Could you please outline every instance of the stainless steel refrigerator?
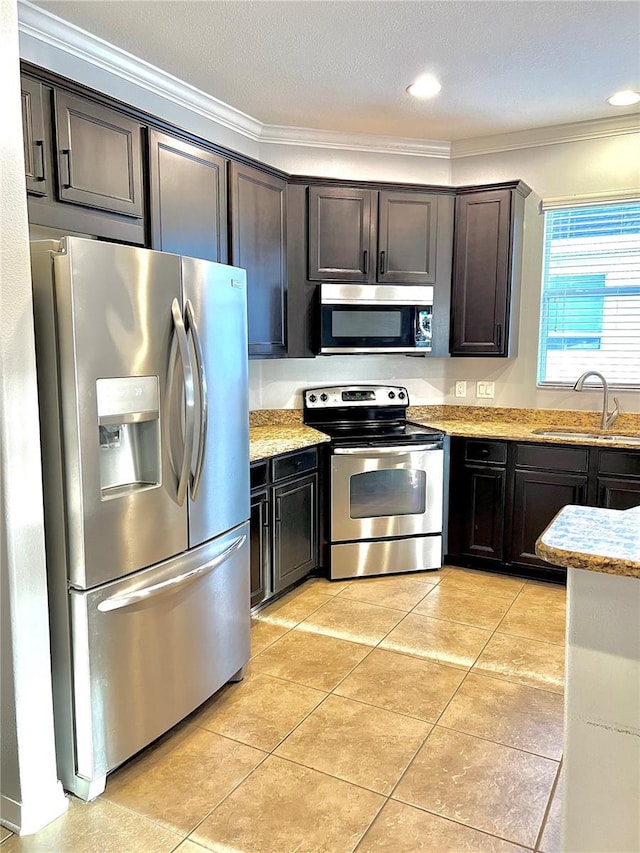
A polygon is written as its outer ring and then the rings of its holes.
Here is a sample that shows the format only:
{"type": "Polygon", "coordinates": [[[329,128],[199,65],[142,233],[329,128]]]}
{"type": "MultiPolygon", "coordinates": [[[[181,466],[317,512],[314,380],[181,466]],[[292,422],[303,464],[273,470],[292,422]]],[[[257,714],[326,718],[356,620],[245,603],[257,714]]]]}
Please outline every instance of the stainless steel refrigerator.
{"type": "Polygon", "coordinates": [[[45,495],[45,522],[51,619],[55,725],[59,775],[66,789],[87,800],[104,790],[106,774],[185,717],[229,680],[239,679],[250,654],[249,579],[249,499],[246,277],[243,270],[192,258],[75,237],[31,243],[45,495]]]}

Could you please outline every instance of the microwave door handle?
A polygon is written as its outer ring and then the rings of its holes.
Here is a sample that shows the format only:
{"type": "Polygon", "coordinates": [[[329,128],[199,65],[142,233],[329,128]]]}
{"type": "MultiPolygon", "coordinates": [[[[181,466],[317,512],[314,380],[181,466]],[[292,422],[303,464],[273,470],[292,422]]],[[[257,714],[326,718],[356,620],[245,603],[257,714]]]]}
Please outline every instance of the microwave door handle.
{"type": "Polygon", "coordinates": [[[341,447],[334,448],[334,455],[348,455],[374,457],[407,455],[408,453],[428,451],[442,449],[442,443],[437,441],[431,443],[388,446],[379,446],[351,448],[341,447]]]}
{"type": "Polygon", "coordinates": [[[190,334],[193,342],[196,363],[195,365],[198,382],[200,399],[199,426],[199,435],[196,461],[190,483],[190,492],[192,500],[196,499],[201,481],[206,445],[208,422],[208,402],[207,385],[202,346],[200,336],[194,316],[193,305],[188,298],[185,304],[185,327],[187,334],[190,334]]]}
{"type": "Polygon", "coordinates": [[[227,548],[214,558],[201,565],[182,574],[132,592],[109,597],[98,604],[97,609],[102,612],[108,612],[126,607],[156,596],[174,589],[210,572],[229,559],[246,541],[246,535],[240,535],[227,548]]]}
{"type": "Polygon", "coordinates": [[[178,480],[177,494],[176,498],[178,505],[182,506],[185,500],[190,471],[195,427],[194,420],[195,398],[192,369],[186,332],[178,300],[174,297],[171,307],[172,317],[183,375],[186,412],[185,423],[183,457],[178,480]]]}

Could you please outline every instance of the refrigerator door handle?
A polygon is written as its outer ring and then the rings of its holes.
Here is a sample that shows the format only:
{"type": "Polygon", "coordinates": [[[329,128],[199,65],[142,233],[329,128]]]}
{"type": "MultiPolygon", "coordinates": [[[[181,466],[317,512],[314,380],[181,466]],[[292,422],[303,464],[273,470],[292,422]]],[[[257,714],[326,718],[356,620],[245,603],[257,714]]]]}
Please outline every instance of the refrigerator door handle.
{"type": "Polygon", "coordinates": [[[225,562],[237,551],[241,548],[247,539],[247,535],[240,535],[227,548],[214,558],[199,566],[182,574],[169,579],[126,594],[113,596],[104,600],[97,605],[97,609],[102,612],[108,612],[126,607],[173,590],[177,587],[209,573],[225,562]]]}
{"type": "Polygon", "coordinates": [[[208,408],[207,385],[202,346],[191,301],[187,299],[185,305],[185,327],[187,334],[191,334],[194,348],[196,364],[196,372],[198,380],[200,397],[200,415],[199,436],[196,463],[190,483],[191,500],[196,500],[201,480],[206,445],[208,422],[208,408]]]}
{"type": "Polygon", "coordinates": [[[195,429],[195,396],[193,380],[193,374],[186,332],[178,300],[174,297],[171,307],[173,322],[183,374],[186,413],[185,424],[183,457],[178,479],[177,502],[181,507],[184,502],[189,479],[195,429]]]}

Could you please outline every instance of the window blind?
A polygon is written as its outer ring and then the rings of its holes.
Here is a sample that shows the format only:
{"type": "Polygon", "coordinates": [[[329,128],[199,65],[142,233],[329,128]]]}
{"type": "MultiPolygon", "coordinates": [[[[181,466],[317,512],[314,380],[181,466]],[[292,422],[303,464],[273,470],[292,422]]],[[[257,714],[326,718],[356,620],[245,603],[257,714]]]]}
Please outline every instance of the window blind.
{"type": "Polygon", "coordinates": [[[573,385],[579,376],[587,370],[598,370],[611,384],[628,387],[640,387],[640,201],[546,210],[538,374],[538,385],[573,385]]]}

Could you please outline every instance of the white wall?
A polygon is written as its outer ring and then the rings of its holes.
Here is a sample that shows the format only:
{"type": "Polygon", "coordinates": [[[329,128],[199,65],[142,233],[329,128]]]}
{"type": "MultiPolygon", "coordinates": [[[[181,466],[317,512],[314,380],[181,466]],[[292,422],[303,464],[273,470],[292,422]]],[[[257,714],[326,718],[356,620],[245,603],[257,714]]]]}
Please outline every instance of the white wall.
{"type": "Polygon", "coordinates": [[[451,184],[451,160],[447,157],[431,156],[386,152],[337,150],[318,146],[275,145],[262,143],[260,147],[260,157],[262,161],[292,174],[327,177],[345,180],[384,180],[408,183],[447,185],[451,184]]]}
{"type": "MultiPolygon", "coordinates": [[[[602,394],[597,389],[580,392],[536,388],[537,355],[543,232],[543,217],[539,213],[540,198],[608,192],[640,186],[640,134],[635,133],[452,159],[450,182],[454,185],[478,184],[521,179],[533,189],[526,201],[518,353],[514,359],[464,358],[418,360],[395,356],[325,358],[253,362],[250,366],[251,408],[298,407],[303,387],[354,378],[364,381],[383,381],[390,379],[408,385],[413,404],[455,404],[593,410],[600,410],[602,394]],[[478,400],[475,396],[475,381],[492,379],[495,383],[495,400],[478,400]],[[468,380],[468,397],[458,400],[452,392],[458,379],[468,380]]],[[[283,170],[332,177],[374,178],[382,180],[435,181],[441,162],[432,158],[408,157],[400,169],[397,154],[387,161],[384,155],[366,156],[353,152],[331,154],[288,146],[281,151],[277,163],[283,170]]],[[[621,411],[640,412],[640,391],[619,392],[621,411]]]]}
{"type": "Polygon", "coordinates": [[[1,323],[0,328],[0,543],[2,645],[0,662],[2,682],[0,812],[2,823],[23,833],[32,833],[65,811],[67,803],[56,777],[54,745],[45,557],[36,379],[22,135],[16,4],[10,0],[0,2],[0,77],[2,84],[0,147],[0,255],[2,259],[0,282],[1,323]]]}

